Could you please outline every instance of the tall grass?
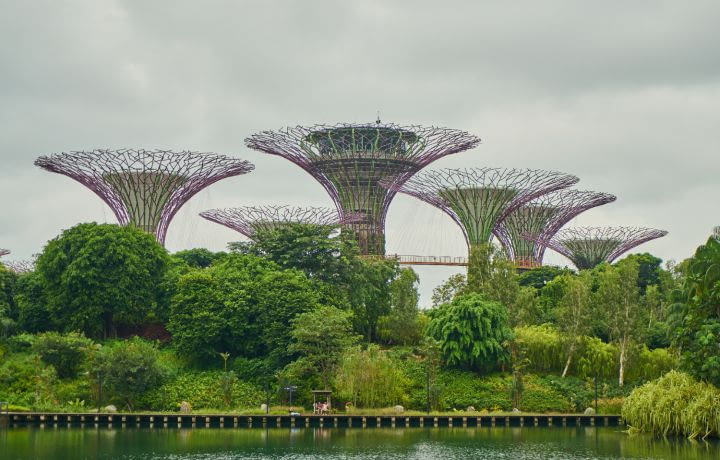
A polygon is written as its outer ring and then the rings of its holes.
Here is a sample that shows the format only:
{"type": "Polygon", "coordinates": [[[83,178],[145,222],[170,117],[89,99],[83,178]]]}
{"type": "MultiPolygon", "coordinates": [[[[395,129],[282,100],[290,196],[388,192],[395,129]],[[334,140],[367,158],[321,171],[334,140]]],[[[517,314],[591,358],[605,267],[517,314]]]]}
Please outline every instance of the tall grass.
{"type": "Polygon", "coordinates": [[[660,378],[635,389],[625,401],[622,411],[622,416],[633,429],[649,432],[659,435],[684,435],[690,438],[720,437],[720,389],[709,384],[697,381],[688,375],[677,371],[670,371],[660,378]]]}

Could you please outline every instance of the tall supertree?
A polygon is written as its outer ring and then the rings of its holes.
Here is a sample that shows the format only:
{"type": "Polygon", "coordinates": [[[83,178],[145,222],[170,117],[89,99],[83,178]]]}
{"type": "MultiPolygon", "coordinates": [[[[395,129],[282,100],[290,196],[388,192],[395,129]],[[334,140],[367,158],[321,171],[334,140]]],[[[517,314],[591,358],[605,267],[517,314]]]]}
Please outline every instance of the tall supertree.
{"type": "Polygon", "coordinates": [[[0,257],[10,254],[10,252],[9,250],[0,248],[0,257]]]}
{"type": "Polygon", "coordinates": [[[622,254],[643,243],[667,235],[667,231],[649,228],[627,227],[569,227],[561,230],[548,239],[532,238],[533,240],[550,248],[569,258],[578,269],[590,269],[604,262],[611,263],[622,254]]]}
{"type": "Polygon", "coordinates": [[[480,142],[479,138],[464,131],[436,127],[404,126],[378,122],[374,124],[344,124],[288,127],[277,131],[265,131],[246,138],[247,147],[286,158],[302,168],[320,182],[329,194],[341,215],[361,213],[365,218],[349,225],[356,235],[362,255],[383,255],[385,251],[385,220],[389,205],[397,191],[381,186],[380,181],[396,184],[402,184],[422,168],[441,157],[473,148],[480,142]]]}
{"type": "Polygon", "coordinates": [[[247,206],[232,208],[207,210],[200,213],[202,217],[230,228],[239,232],[247,237],[252,239],[256,232],[271,230],[283,225],[295,223],[300,223],[327,226],[335,226],[354,221],[358,216],[341,216],[335,209],[320,207],[263,206],[247,206]]]}
{"type": "Polygon", "coordinates": [[[528,268],[536,267],[541,265],[546,247],[525,237],[531,235],[541,240],[548,240],[573,218],[589,209],[615,201],[616,197],[610,194],[590,191],[583,191],[572,189],[562,189],[538,197],[509,213],[506,218],[495,227],[494,232],[502,244],[510,258],[516,262],[518,266],[528,268]]]}
{"type": "Polygon", "coordinates": [[[159,242],[163,245],[170,221],[185,202],[201,190],[219,180],[232,176],[248,173],[254,169],[253,165],[246,161],[218,154],[186,151],[130,149],[114,150],[99,149],[91,151],[71,151],[38,158],[34,164],[46,170],[68,176],[88,187],[110,206],[121,225],[132,225],[154,234],[159,242]]]}
{"type": "Polygon", "coordinates": [[[494,228],[513,211],[527,202],[544,194],[568,187],[578,182],[578,177],[558,172],[526,169],[472,168],[468,169],[446,169],[421,172],[403,184],[390,185],[396,190],[411,195],[443,210],[460,226],[470,249],[491,242],[494,228]]]}

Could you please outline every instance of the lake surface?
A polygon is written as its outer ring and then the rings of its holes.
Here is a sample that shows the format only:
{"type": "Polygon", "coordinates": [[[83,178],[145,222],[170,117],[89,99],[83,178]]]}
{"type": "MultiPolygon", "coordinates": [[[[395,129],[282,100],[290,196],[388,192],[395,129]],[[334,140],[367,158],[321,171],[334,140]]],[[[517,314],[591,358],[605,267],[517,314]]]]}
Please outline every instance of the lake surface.
{"type": "Polygon", "coordinates": [[[615,428],[605,427],[559,428],[444,428],[346,429],[332,428],[284,429],[223,429],[207,428],[179,429],[99,428],[60,427],[56,428],[16,428],[0,429],[0,459],[166,459],[170,460],[201,459],[416,459],[613,459],[720,459],[720,445],[717,441],[707,442],[678,439],[657,439],[643,435],[630,436],[615,428]]]}

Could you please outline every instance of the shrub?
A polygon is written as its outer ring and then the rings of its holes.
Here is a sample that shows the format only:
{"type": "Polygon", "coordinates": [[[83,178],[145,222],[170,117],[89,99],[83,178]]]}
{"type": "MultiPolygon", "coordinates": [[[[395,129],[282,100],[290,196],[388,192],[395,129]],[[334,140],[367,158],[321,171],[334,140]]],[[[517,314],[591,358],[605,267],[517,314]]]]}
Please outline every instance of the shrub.
{"type": "Polygon", "coordinates": [[[564,353],[562,339],[558,331],[552,326],[548,324],[529,326],[515,328],[516,343],[522,355],[529,360],[529,364],[528,368],[537,372],[559,372],[564,364],[564,353]]]}
{"type": "Polygon", "coordinates": [[[159,386],[164,376],[163,368],[160,366],[158,358],[159,354],[155,344],[137,338],[116,342],[102,348],[94,354],[91,363],[91,369],[94,374],[99,374],[112,398],[125,404],[132,411],[138,396],[159,386]]]}
{"type": "Polygon", "coordinates": [[[622,410],[622,417],[636,430],[651,432],[657,435],[685,435],[691,438],[712,436],[716,437],[720,435],[720,390],[710,384],[697,381],[687,374],[675,371],[671,371],[659,378],[635,389],[625,401],[622,410]]]}
{"type": "Polygon", "coordinates": [[[469,406],[473,406],[478,410],[498,411],[499,410],[508,411],[512,409],[512,403],[510,397],[511,377],[498,375],[481,377],[474,373],[458,371],[447,371],[441,373],[439,377],[442,386],[441,405],[445,410],[456,409],[464,409],[469,406]]]}
{"type": "Polygon", "coordinates": [[[75,377],[84,361],[86,356],[87,349],[93,345],[92,341],[81,334],[73,332],[66,334],[62,334],[55,332],[49,332],[38,335],[35,339],[32,348],[41,358],[44,363],[51,365],[56,369],[58,377],[62,379],[75,377]]]}
{"type": "MultiPolygon", "coordinates": [[[[194,409],[217,409],[225,406],[224,395],[219,381],[223,371],[210,371],[183,374],[143,396],[142,404],[154,410],[170,411],[177,410],[182,401],[188,401],[194,409]]],[[[258,407],[264,400],[264,394],[257,386],[236,379],[232,386],[232,401],[235,407],[243,408],[258,407]]]]}
{"type": "Polygon", "coordinates": [[[342,358],[336,375],[335,384],[338,394],[338,398],[353,402],[354,407],[385,407],[400,404],[404,404],[407,398],[405,390],[408,385],[407,377],[402,373],[395,361],[388,356],[375,345],[369,345],[366,351],[358,347],[349,348],[342,358]]]}

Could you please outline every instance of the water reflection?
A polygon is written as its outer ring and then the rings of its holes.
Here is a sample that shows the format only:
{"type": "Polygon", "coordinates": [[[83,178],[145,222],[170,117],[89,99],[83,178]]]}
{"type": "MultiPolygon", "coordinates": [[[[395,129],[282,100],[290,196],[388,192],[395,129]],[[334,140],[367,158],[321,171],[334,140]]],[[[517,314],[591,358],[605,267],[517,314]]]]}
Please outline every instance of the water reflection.
{"type": "Polygon", "coordinates": [[[522,428],[518,427],[354,429],[319,428],[311,429],[221,429],[109,428],[101,426],[94,428],[13,428],[0,431],[0,450],[2,458],[76,459],[81,458],[118,459],[171,459],[175,460],[212,458],[229,459],[345,459],[393,459],[408,458],[427,459],[450,458],[527,459],[608,459],[621,458],[644,459],[720,459],[720,445],[716,442],[690,441],[683,439],[657,439],[647,436],[630,436],[614,428],[522,428]]]}

